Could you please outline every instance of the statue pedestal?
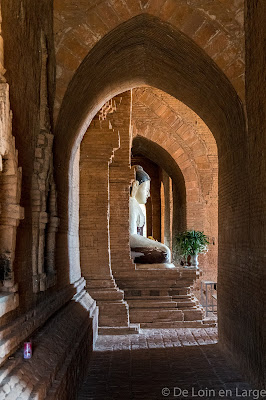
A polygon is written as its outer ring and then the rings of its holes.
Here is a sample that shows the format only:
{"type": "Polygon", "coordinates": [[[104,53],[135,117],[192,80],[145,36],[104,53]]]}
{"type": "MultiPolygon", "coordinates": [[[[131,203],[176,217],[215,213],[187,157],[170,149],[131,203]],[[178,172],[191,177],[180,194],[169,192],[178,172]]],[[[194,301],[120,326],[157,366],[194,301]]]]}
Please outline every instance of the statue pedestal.
{"type": "Polygon", "coordinates": [[[126,300],[129,306],[129,317],[131,323],[139,323],[141,328],[155,328],[198,327],[203,326],[203,309],[191,292],[191,287],[197,278],[196,269],[188,269],[172,264],[136,264],[135,272],[119,276],[118,285],[124,292],[126,300]]]}

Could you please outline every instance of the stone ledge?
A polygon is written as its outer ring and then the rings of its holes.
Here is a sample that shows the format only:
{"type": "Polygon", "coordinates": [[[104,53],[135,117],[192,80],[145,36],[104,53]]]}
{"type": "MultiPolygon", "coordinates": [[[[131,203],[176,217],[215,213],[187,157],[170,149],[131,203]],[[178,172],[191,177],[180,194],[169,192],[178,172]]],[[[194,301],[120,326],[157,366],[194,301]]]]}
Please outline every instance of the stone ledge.
{"type": "Polygon", "coordinates": [[[29,360],[23,360],[23,350],[21,347],[5,364],[0,370],[4,376],[1,383],[0,389],[0,393],[6,392],[2,388],[8,389],[5,397],[15,399],[20,396],[24,399],[36,399],[40,400],[47,399],[72,399],[77,389],[78,384],[83,378],[88,362],[89,357],[93,347],[95,330],[94,327],[98,317],[98,311],[95,302],[90,302],[86,292],[81,296],[85,298],[84,305],[74,300],[69,303],[64,307],[45,324],[32,339],[33,345],[33,357],[29,360]],[[76,371],[77,367],[79,371],[78,377],[76,371]]]}
{"type": "Polygon", "coordinates": [[[22,342],[47,321],[48,318],[52,316],[55,312],[69,301],[77,293],[73,284],[50,296],[43,301],[37,306],[23,315],[17,318],[6,325],[0,328],[0,366],[4,363],[8,356],[14,352],[22,342]]]}
{"type": "Polygon", "coordinates": [[[0,318],[7,313],[13,310],[18,307],[19,303],[19,297],[18,293],[0,293],[0,318]]]}

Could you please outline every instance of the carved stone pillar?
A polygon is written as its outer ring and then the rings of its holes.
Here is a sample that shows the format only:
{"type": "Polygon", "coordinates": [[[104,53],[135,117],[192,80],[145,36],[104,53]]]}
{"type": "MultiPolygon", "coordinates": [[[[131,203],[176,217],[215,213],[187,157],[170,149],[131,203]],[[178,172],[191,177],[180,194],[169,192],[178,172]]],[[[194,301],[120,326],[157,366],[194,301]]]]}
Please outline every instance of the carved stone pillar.
{"type": "Polygon", "coordinates": [[[48,78],[47,61],[48,57],[47,40],[43,31],[41,34],[41,58],[42,62],[41,66],[40,93],[40,131],[36,139],[35,156],[33,169],[31,194],[32,202],[32,260],[33,290],[35,294],[40,291],[44,291],[56,283],[56,273],[54,256],[55,252],[55,237],[59,223],[59,219],[57,215],[56,191],[53,174],[53,155],[52,150],[54,137],[51,130],[51,123],[50,119],[47,88],[48,86],[48,78]]]}
{"type": "Polygon", "coordinates": [[[49,287],[55,284],[56,278],[56,274],[54,262],[55,242],[55,235],[58,227],[59,221],[57,214],[55,185],[53,178],[53,164],[52,153],[53,135],[42,130],[39,134],[35,151],[35,159],[33,171],[31,197],[32,195],[32,261],[33,283],[33,289],[34,293],[45,290],[49,287]]]}
{"type": "Polygon", "coordinates": [[[119,136],[118,132],[113,130],[109,122],[105,121],[100,121],[95,118],[86,133],[81,144],[80,159],[80,247],[81,267],[82,273],[86,279],[88,292],[96,300],[99,307],[99,327],[110,326],[128,326],[129,321],[128,316],[128,308],[127,303],[123,300],[124,292],[118,289],[112,274],[111,267],[109,226],[110,205],[109,188],[109,166],[115,150],[119,147],[119,136]]]}
{"type": "MultiPolygon", "coordinates": [[[[22,170],[17,165],[17,153],[14,146],[10,146],[9,147],[7,154],[3,156],[3,168],[0,172],[0,292],[17,292],[17,285],[15,285],[14,277],[13,264],[15,255],[16,241],[16,231],[20,220],[24,218],[24,209],[19,205],[21,184],[22,170]]],[[[13,144],[14,145],[14,140],[12,140],[13,144]]]]}
{"type": "Polygon", "coordinates": [[[15,139],[12,135],[12,113],[10,109],[9,96],[9,86],[4,76],[5,72],[4,63],[4,53],[3,40],[1,34],[1,8],[0,10],[0,317],[17,307],[19,302],[18,290],[18,286],[15,282],[13,265],[15,257],[17,227],[20,220],[24,218],[24,209],[20,207],[21,187],[22,169],[18,165],[18,153],[15,147],[15,139]]]}

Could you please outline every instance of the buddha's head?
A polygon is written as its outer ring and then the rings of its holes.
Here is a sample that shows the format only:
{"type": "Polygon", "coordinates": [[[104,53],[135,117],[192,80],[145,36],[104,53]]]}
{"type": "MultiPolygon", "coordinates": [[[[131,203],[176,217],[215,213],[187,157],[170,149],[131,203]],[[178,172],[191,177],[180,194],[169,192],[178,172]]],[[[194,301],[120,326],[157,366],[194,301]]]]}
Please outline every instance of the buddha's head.
{"type": "Polygon", "coordinates": [[[131,195],[137,200],[139,204],[146,204],[147,200],[150,195],[150,179],[149,175],[145,172],[141,166],[137,165],[136,167],[135,165],[136,178],[135,182],[133,184],[132,189],[132,193],[131,195]]]}

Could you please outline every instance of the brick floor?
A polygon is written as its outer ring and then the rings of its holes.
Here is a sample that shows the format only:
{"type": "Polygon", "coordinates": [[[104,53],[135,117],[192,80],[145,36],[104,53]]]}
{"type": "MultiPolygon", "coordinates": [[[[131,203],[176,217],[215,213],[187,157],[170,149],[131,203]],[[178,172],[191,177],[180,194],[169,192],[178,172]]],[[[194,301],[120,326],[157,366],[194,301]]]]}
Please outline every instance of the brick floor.
{"type": "Polygon", "coordinates": [[[245,391],[252,390],[235,368],[223,355],[217,343],[217,328],[186,329],[171,329],[157,330],[144,329],[137,335],[110,336],[112,335],[99,336],[89,368],[88,374],[78,395],[78,400],[101,400],[116,399],[127,400],[140,399],[144,400],[163,399],[191,399],[195,400],[204,399],[253,399],[245,391]]]}

